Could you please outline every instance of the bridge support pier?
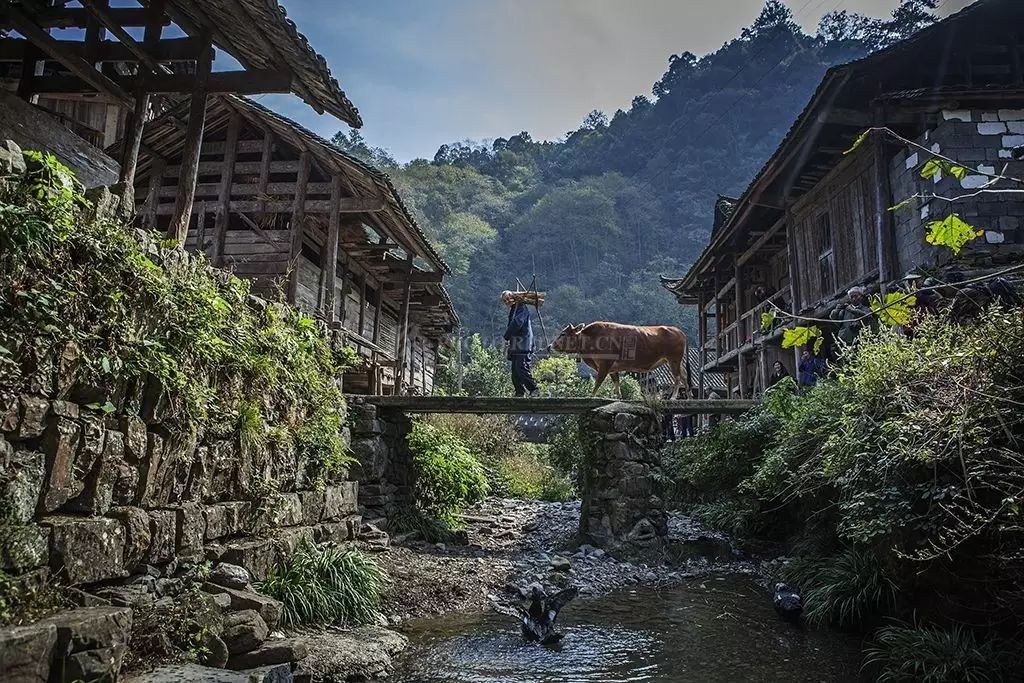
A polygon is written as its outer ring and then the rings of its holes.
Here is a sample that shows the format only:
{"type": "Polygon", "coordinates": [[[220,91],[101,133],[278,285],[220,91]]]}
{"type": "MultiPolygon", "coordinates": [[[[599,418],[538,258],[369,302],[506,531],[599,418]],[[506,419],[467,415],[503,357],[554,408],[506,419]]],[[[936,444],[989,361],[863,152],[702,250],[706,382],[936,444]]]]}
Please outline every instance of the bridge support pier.
{"type": "Polygon", "coordinates": [[[582,506],[579,530],[582,540],[619,555],[637,555],[661,549],[667,535],[667,518],[662,488],[662,468],[660,450],[664,440],[663,433],[657,413],[646,406],[627,403],[613,403],[593,410],[581,420],[581,438],[590,448],[583,465],[582,506]]]}
{"type": "Polygon", "coordinates": [[[393,517],[394,513],[413,504],[413,476],[412,457],[407,444],[407,437],[412,427],[412,421],[402,410],[379,408],[371,404],[350,402],[352,438],[351,450],[358,463],[355,468],[359,483],[359,504],[361,513],[366,521],[377,524],[393,517]]]}

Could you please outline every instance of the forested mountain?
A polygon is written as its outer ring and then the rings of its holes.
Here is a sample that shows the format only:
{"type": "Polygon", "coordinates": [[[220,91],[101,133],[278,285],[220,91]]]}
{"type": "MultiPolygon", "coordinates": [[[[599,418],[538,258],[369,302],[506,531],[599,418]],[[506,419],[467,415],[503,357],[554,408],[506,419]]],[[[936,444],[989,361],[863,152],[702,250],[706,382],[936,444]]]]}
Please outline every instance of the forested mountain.
{"type": "Polygon", "coordinates": [[[823,19],[815,35],[808,35],[795,23],[791,10],[779,0],[770,0],[754,23],[714,53],[699,57],[687,51],[670,57],[667,71],[653,87],[652,97],[637,95],[628,111],[618,110],[610,118],[597,110],[559,141],[538,142],[526,132],[484,143],[465,142],[443,145],[432,160],[419,159],[400,166],[384,150],[368,147],[356,131],[335,135],[334,143],[389,171],[425,230],[436,240],[455,273],[449,286],[466,329],[492,339],[503,331],[505,314],[498,302],[499,291],[516,287],[516,277],[528,285],[535,272],[539,287],[549,293],[544,312],[548,335],[564,323],[606,319],[635,324],[688,324],[683,311],[658,284],[658,274],[681,274],[700,252],[708,238],[716,195],[738,195],[774,150],[830,65],[853,60],[913,33],[931,21],[937,0],[906,0],[887,21],[834,11],[823,19]]]}

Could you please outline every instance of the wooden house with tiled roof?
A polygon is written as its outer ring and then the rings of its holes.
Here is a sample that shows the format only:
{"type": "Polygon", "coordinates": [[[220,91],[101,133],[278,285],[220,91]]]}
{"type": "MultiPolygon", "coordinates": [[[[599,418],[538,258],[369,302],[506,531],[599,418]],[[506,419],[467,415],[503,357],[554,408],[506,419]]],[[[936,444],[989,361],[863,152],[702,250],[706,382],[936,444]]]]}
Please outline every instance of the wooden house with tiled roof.
{"type": "Polygon", "coordinates": [[[698,345],[708,359],[699,371],[726,373],[729,397],[748,398],[763,392],[773,362],[780,361],[795,375],[796,357],[780,345],[787,323],[761,330],[761,313],[768,309],[767,298],[789,312],[817,318],[827,314],[853,285],[865,287],[869,293],[891,290],[907,272],[958,268],[964,276],[1024,261],[1024,204],[1018,184],[992,180],[997,174],[1024,179],[1024,161],[1019,159],[1024,140],[1024,3],[1019,0],[980,0],[952,17],[923,30],[911,38],[862,59],[830,69],[781,144],[719,225],[716,209],[716,226],[704,252],[684,277],[664,278],[662,283],[682,304],[698,306],[698,345]],[[955,214],[984,233],[955,255],[926,241],[929,225],[955,214]],[[954,159],[965,171],[928,173],[923,168],[935,153],[954,159]]]}
{"type": "MultiPolygon", "coordinates": [[[[397,389],[415,393],[431,393],[439,346],[459,321],[442,282],[448,268],[410,214],[387,175],[349,155],[303,127],[246,98],[219,94],[208,99],[195,198],[184,244],[189,251],[203,251],[212,262],[252,281],[255,292],[265,297],[282,299],[321,318],[364,358],[363,368],[346,378],[346,392],[390,393],[397,389]]],[[[136,210],[144,227],[165,232],[173,216],[185,133],[181,121],[187,112],[186,102],[146,126],[135,181],[136,210]]]]}

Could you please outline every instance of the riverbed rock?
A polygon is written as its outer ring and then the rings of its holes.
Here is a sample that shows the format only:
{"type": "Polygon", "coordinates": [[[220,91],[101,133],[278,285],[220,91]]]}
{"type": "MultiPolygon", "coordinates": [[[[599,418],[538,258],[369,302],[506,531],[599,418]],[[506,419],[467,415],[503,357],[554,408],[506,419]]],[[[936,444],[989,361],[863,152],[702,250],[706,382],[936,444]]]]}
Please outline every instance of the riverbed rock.
{"type": "Polygon", "coordinates": [[[57,627],[53,624],[34,624],[30,626],[0,629],[0,681],[7,683],[46,683],[49,679],[52,655],[57,639],[57,627]]]}
{"type": "Polygon", "coordinates": [[[243,590],[247,589],[251,581],[251,577],[248,571],[243,567],[222,561],[211,570],[208,580],[213,583],[222,586],[235,589],[243,590]]]}
{"type": "MultiPolygon", "coordinates": [[[[252,651],[258,648],[265,641],[269,634],[268,626],[255,610],[250,609],[231,613],[225,616],[223,629],[220,636],[227,647],[229,654],[235,655],[252,651]]],[[[238,667],[240,668],[251,668],[257,665],[238,667]]]]}
{"type": "Polygon", "coordinates": [[[552,559],[550,563],[552,569],[556,572],[569,572],[571,568],[571,561],[567,558],[559,556],[552,559]]]}
{"type": "Polygon", "coordinates": [[[306,638],[288,638],[266,642],[259,648],[245,653],[232,656],[228,661],[227,668],[236,670],[256,668],[278,664],[297,662],[306,658],[309,653],[309,646],[306,638]]]}
{"type": "Polygon", "coordinates": [[[408,646],[408,639],[400,633],[379,627],[364,627],[350,630],[332,628],[309,636],[309,656],[302,661],[303,668],[311,672],[315,680],[373,680],[390,673],[393,667],[393,658],[408,646]]]}
{"type": "Polygon", "coordinates": [[[106,677],[117,678],[126,649],[131,630],[132,610],[122,607],[91,607],[62,612],[42,620],[40,625],[55,625],[57,634],[54,650],[54,668],[51,672],[51,680],[66,681],[82,680],[87,681],[100,680],[106,677]]]}
{"type": "Polygon", "coordinates": [[[127,679],[125,683],[292,683],[293,678],[290,666],[280,665],[244,671],[233,671],[194,664],[163,666],[127,679]]]}

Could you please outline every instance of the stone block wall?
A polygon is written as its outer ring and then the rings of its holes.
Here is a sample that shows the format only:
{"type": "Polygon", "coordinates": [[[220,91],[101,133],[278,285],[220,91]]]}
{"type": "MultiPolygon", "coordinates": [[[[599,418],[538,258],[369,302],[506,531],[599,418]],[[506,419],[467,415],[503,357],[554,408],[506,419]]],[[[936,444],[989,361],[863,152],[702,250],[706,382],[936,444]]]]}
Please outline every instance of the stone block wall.
{"type": "MultiPolygon", "coordinates": [[[[951,205],[939,199],[915,200],[907,207],[894,212],[894,219],[900,274],[915,268],[942,265],[951,258],[949,250],[932,246],[925,241],[927,222],[944,219],[951,212],[957,213],[968,223],[986,231],[984,235],[965,246],[960,259],[968,264],[986,267],[1018,260],[1024,252],[1024,198],[1019,194],[985,194],[959,200],[951,205]]],[[[954,159],[970,169],[1002,174],[1005,165],[1010,164],[1004,174],[1020,178],[1024,173],[1024,162],[1012,160],[1012,148],[1024,144],[1024,109],[975,110],[942,111],[940,122],[914,141],[920,145],[954,159]]],[[[977,192],[990,178],[977,172],[960,179],[940,173],[932,180],[921,179],[920,170],[930,157],[923,151],[903,146],[889,164],[893,204],[919,193],[932,193],[945,197],[956,197],[977,192]]],[[[994,187],[1011,187],[1005,183],[994,187]]]]}
{"type": "Polygon", "coordinates": [[[583,467],[582,504],[579,530],[581,540],[619,555],[634,555],[660,549],[668,533],[667,517],[662,489],[662,470],[660,448],[663,443],[663,434],[657,414],[649,408],[625,403],[613,403],[593,411],[581,421],[581,437],[591,447],[583,467]]]}
{"type": "Polygon", "coordinates": [[[377,526],[385,529],[387,521],[397,512],[414,504],[414,472],[411,453],[408,446],[407,438],[412,428],[412,420],[400,410],[380,409],[368,403],[359,402],[359,398],[351,398],[350,407],[351,450],[358,462],[353,473],[359,481],[359,504],[361,514],[377,526]]]}
{"type": "Polygon", "coordinates": [[[308,465],[294,448],[268,444],[265,448],[241,449],[237,438],[200,438],[175,435],[161,423],[159,406],[128,417],[109,416],[79,404],[42,395],[0,396],[0,569],[11,574],[45,571],[72,585],[116,583],[183,559],[222,561],[244,566],[258,580],[305,539],[343,541],[353,539],[360,526],[356,500],[358,484],[353,481],[314,482],[308,465]]]}

